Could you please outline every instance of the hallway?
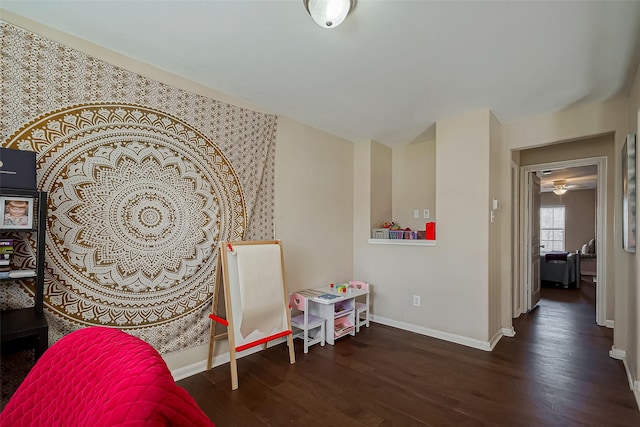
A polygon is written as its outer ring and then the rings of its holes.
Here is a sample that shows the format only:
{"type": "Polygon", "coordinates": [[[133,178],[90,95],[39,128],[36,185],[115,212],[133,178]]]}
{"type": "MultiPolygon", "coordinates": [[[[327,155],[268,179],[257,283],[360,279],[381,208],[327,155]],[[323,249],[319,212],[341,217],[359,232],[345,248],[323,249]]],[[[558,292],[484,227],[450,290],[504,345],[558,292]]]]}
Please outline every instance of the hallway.
{"type": "Polygon", "coordinates": [[[583,281],[579,289],[568,289],[543,287],[539,306],[530,313],[513,320],[517,336],[511,340],[502,339],[496,350],[503,352],[527,352],[527,368],[531,377],[531,389],[543,405],[555,412],[575,416],[585,422],[599,420],[602,425],[629,425],[622,419],[619,405],[627,406],[631,409],[638,411],[629,385],[622,361],[610,358],[608,354],[613,342],[613,330],[595,324],[595,283],[583,281]]]}

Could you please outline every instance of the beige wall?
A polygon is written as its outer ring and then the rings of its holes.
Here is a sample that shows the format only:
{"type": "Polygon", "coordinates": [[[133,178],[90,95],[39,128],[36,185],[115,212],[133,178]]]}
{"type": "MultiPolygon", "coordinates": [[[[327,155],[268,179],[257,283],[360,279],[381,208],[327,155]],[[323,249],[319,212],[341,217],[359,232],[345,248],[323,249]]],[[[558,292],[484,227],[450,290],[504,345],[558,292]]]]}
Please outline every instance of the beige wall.
{"type": "Polygon", "coordinates": [[[370,187],[365,190],[370,193],[371,203],[371,212],[369,224],[371,228],[379,228],[383,221],[392,220],[393,215],[392,206],[392,194],[393,190],[392,183],[392,149],[376,142],[369,143],[370,151],[370,169],[368,173],[370,180],[370,187]]]}
{"type": "Polygon", "coordinates": [[[595,238],[596,216],[596,190],[584,189],[586,190],[571,190],[561,196],[557,196],[552,192],[543,192],[541,195],[541,206],[565,206],[565,251],[574,252],[581,249],[582,245],[595,238]]]}
{"type": "Polygon", "coordinates": [[[506,149],[513,150],[533,148],[541,146],[582,139],[613,132],[619,133],[616,137],[616,144],[623,141],[628,128],[627,115],[628,100],[623,98],[607,102],[590,104],[583,107],[556,113],[538,115],[502,124],[502,136],[506,149]]]}
{"type": "MultiPolygon", "coordinates": [[[[487,308],[489,295],[488,287],[489,267],[488,261],[489,193],[489,131],[490,113],[484,110],[464,114],[437,123],[436,164],[450,167],[436,167],[437,243],[435,247],[417,246],[391,246],[368,244],[369,230],[358,226],[354,227],[354,277],[370,282],[374,289],[372,311],[378,321],[481,348],[489,341],[487,308]],[[412,306],[413,295],[421,296],[421,307],[412,306]]],[[[354,173],[355,195],[366,192],[371,170],[371,162],[367,163],[370,148],[358,143],[354,173]]],[[[366,206],[366,198],[357,196],[354,200],[355,224],[367,220],[371,206],[366,206]]]]}
{"type": "Polygon", "coordinates": [[[287,284],[290,291],[326,286],[333,282],[342,283],[352,279],[353,205],[353,143],[314,129],[284,117],[279,117],[276,145],[276,170],[275,183],[276,237],[283,241],[287,284]]]}
{"type": "Polygon", "coordinates": [[[424,230],[426,221],[434,221],[436,217],[435,195],[436,183],[436,143],[435,139],[419,141],[401,147],[394,147],[392,151],[392,214],[393,220],[400,224],[403,228],[408,227],[414,230],[424,230]],[[425,209],[429,209],[429,218],[425,219],[423,214],[425,209]],[[413,218],[414,210],[418,210],[419,215],[418,219],[413,218]]]}
{"type": "Polygon", "coordinates": [[[509,307],[510,293],[502,294],[502,280],[509,280],[508,273],[503,272],[502,265],[504,261],[502,257],[501,236],[509,231],[507,227],[510,220],[509,211],[504,209],[505,200],[501,198],[501,190],[504,184],[499,172],[501,163],[509,160],[503,158],[502,142],[499,122],[491,112],[489,118],[489,198],[486,208],[489,212],[489,283],[488,308],[489,312],[488,333],[490,338],[494,340],[501,336],[503,318],[510,324],[509,310],[503,310],[505,304],[509,307]],[[494,199],[498,206],[493,206],[494,199]]]}

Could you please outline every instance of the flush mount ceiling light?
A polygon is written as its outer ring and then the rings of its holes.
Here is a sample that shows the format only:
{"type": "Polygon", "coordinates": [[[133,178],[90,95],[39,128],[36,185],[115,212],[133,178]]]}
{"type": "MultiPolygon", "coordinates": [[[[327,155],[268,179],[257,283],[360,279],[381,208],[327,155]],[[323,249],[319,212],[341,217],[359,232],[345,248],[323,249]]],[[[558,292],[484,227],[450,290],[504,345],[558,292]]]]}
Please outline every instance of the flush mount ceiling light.
{"type": "Polygon", "coordinates": [[[554,194],[558,195],[562,195],[566,193],[568,189],[566,185],[566,180],[555,180],[557,181],[553,181],[554,188],[553,189],[554,194]]]}
{"type": "Polygon", "coordinates": [[[351,9],[352,5],[352,0],[303,0],[304,5],[310,15],[317,24],[324,28],[335,28],[343,22],[351,9]]]}

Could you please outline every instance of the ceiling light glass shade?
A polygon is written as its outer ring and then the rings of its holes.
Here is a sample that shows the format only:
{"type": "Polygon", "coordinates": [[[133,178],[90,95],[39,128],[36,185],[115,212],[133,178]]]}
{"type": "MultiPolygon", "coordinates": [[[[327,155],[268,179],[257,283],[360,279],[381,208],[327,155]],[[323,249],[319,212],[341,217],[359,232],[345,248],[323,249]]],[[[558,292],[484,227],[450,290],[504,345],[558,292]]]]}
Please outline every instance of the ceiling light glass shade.
{"type": "Polygon", "coordinates": [[[555,180],[557,181],[553,181],[554,186],[553,193],[557,195],[562,195],[566,193],[568,189],[566,185],[566,180],[555,180]]]}
{"type": "Polygon", "coordinates": [[[303,0],[306,9],[317,24],[324,28],[334,28],[341,24],[348,14],[351,8],[351,0],[303,0]]]}

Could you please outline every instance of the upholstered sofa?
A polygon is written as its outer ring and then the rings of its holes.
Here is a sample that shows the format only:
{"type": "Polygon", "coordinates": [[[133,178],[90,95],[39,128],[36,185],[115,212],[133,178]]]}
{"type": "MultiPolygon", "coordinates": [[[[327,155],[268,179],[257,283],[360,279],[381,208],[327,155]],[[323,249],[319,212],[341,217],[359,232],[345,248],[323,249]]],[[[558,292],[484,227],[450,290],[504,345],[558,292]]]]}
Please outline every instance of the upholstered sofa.
{"type": "Polygon", "coordinates": [[[561,286],[567,288],[570,286],[580,287],[581,267],[580,259],[581,253],[557,252],[550,252],[540,256],[540,279],[543,285],[561,286]]]}

